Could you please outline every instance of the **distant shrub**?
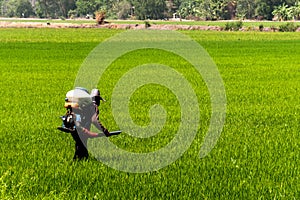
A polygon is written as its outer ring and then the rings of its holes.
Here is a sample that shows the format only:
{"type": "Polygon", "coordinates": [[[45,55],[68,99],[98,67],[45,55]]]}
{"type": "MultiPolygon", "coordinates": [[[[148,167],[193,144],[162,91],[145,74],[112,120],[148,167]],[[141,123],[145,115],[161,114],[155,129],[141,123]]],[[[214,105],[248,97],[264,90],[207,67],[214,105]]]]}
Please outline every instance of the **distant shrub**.
{"type": "Polygon", "coordinates": [[[247,31],[251,31],[255,30],[255,28],[250,26],[249,26],[244,29],[247,31]]]}
{"type": "Polygon", "coordinates": [[[98,25],[104,24],[105,17],[106,15],[106,11],[104,10],[99,10],[95,12],[96,20],[96,21],[98,25]]]}
{"type": "Polygon", "coordinates": [[[239,29],[241,29],[243,26],[243,22],[241,21],[239,21],[235,23],[236,27],[239,29]]]}
{"type": "Polygon", "coordinates": [[[227,22],[225,25],[225,30],[230,31],[237,31],[242,28],[243,24],[243,23],[242,21],[239,21],[235,22],[227,22]]]}
{"type": "Polygon", "coordinates": [[[149,21],[145,21],[144,24],[145,22],[145,27],[146,29],[150,27],[151,27],[151,25],[149,21]]]}
{"type": "Polygon", "coordinates": [[[284,32],[295,32],[299,27],[299,25],[294,24],[296,23],[288,22],[290,23],[283,24],[279,26],[279,31],[284,32]]]}
{"type": "Polygon", "coordinates": [[[75,10],[69,10],[68,15],[68,16],[70,19],[74,19],[76,17],[77,13],[77,11],[75,10]]]}
{"type": "Polygon", "coordinates": [[[259,30],[262,31],[263,31],[264,27],[264,25],[262,24],[259,25],[259,30]]]}
{"type": "Polygon", "coordinates": [[[273,32],[276,32],[277,30],[277,28],[273,25],[270,27],[273,32]]]}

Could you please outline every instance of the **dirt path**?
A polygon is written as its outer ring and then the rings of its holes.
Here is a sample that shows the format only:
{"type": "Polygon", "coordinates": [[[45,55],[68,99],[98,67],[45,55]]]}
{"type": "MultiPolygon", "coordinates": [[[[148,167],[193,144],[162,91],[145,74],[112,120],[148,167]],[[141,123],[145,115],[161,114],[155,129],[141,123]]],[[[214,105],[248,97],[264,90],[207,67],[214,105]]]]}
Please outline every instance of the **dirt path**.
{"type": "MultiPolygon", "coordinates": [[[[57,22],[53,23],[49,23],[44,21],[38,22],[24,22],[20,21],[20,22],[11,21],[7,20],[8,21],[0,21],[0,28],[97,28],[120,29],[145,29],[145,24],[120,24],[108,23],[103,25],[87,24],[80,24],[70,23],[66,22],[62,23],[57,22]]],[[[164,24],[157,25],[151,24],[151,26],[147,28],[149,29],[162,30],[203,30],[220,31],[224,29],[223,27],[218,26],[214,26],[192,25],[166,25],[168,24],[162,25],[164,24]]],[[[259,27],[244,27],[239,31],[259,31],[259,27]]],[[[273,31],[275,30],[268,27],[266,27],[261,31],[273,31]]],[[[300,32],[300,28],[298,28],[297,32],[300,32]]]]}

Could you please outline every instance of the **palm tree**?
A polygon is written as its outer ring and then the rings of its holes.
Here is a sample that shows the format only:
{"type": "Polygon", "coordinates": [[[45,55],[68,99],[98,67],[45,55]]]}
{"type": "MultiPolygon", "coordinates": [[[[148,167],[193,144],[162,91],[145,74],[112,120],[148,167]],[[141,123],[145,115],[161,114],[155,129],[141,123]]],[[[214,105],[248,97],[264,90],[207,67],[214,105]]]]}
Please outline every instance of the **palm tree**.
{"type": "Polygon", "coordinates": [[[288,6],[288,4],[287,6],[284,2],[282,5],[275,7],[275,8],[272,13],[274,16],[275,18],[276,16],[277,20],[281,21],[283,20],[287,20],[291,18],[290,8],[289,10],[288,6]]]}
{"type": "Polygon", "coordinates": [[[300,18],[300,1],[299,1],[297,2],[296,2],[294,6],[290,7],[290,12],[292,16],[293,19],[295,20],[299,20],[300,18]]]}

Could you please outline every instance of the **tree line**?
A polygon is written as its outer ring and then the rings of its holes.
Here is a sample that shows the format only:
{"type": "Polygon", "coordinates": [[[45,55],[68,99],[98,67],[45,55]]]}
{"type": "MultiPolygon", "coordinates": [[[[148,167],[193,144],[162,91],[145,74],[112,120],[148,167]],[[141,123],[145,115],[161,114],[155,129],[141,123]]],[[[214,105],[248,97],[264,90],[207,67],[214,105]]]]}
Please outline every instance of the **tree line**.
{"type": "Polygon", "coordinates": [[[270,20],[274,19],[281,20],[300,20],[300,0],[212,0],[0,0],[1,11],[0,15],[4,17],[21,17],[60,18],[94,17],[96,11],[102,10],[108,19],[136,19],[140,20],[151,19],[168,19],[172,18],[202,20],[217,20],[240,19],[247,19],[270,20]]]}

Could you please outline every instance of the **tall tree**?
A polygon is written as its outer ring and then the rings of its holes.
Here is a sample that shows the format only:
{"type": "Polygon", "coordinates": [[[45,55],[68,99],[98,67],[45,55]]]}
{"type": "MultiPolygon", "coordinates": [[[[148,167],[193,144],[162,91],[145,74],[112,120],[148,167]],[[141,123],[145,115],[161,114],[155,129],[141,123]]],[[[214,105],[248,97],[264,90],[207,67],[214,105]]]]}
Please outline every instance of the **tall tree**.
{"type": "Polygon", "coordinates": [[[179,8],[181,4],[181,0],[166,0],[166,14],[165,14],[168,18],[173,17],[173,14],[176,13],[179,8]]]}
{"type": "Polygon", "coordinates": [[[119,0],[121,1],[116,1],[113,5],[111,16],[111,17],[119,19],[126,19],[132,15],[133,15],[133,9],[129,1],[125,0],[119,0]]]}
{"type": "Polygon", "coordinates": [[[1,11],[3,16],[14,17],[27,17],[32,16],[34,15],[34,11],[31,4],[28,0],[12,0],[8,1],[2,1],[2,3],[1,7],[2,11],[1,11]]]}
{"type": "Polygon", "coordinates": [[[300,18],[300,1],[298,0],[299,1],[295,2],[294,6],[292,6],[291,10],[294,20],[299,20],[300,18]]]}
{"type": "Polygon", "coordinates": [[[6,14],[7,9],[6,9],[5,5],[7,0],[0,0],[1,14],[1,16],[5,16],[6,14]]]}
{"type": "Polygon", "coordinates": [[[135,16],[138,17],[136,18],[141,20],[150,19],[161,19],[165,18],[165,16],[164,14],[166,10],[166,3],[165,1],[157,0],[133,0],[132,3],[135,9],[135,16]]]}
{"type": "Polygon", "coordinates": [[[203,11],[201,6],[202,0],[187,0],[182,2],[179,8],[179,13],[182,18],[200,17],[204,16],[205,14],[201,11],[203,11]]]}
{"type": "Polygon", "coordinates": [[[116,15],[116,13],[114,9],[114,7],[120,3],[120,0],[115,1],[113,0],[76,0],[76,9],[77,15],[82,16],[90,15],[94,15],[95,12],[99,10],[105,10],[107,18],[108,17],[110,17],[116,15]]]}
{"type": "Polygon", "coordinates": [[[228,15],[228,19],[235,19],[237,12],[237,2],[239,1],[235,0],[230,0],[228,3],[227,7],[228,15]]]}
{"type": "Polygon", "coordinates": [[[204,17],[209,20],[230,19],[230,15],[228,11],[228,5],[230,1],[228,0],[202,0],[198,9],[198,11],[202,17],[204,17]]]}
{"type": "Polygon", "coordinates": [[[300,2],[294,2],[296,3],[292,6],[290,6],[284,3],[283,4],[276,7],[275,8],[272,13],[277,19],[278,20],[288,20],[295,19],[295,20],[299,18],[300,14],[300,2]]]}
{"type": "Polygon", "coordinates": [[[287,20],[291,18],[292,17],[290,12],[289,11],[288,5],[284,4],[276,7],[275,8],[272,13],[277,19],[281,21],[282,20],[287,20]]]}
{"type": "Polygon", "coordinates": [[[45,18],[49,18],[67,17],[70,10],[75,9],[75,0],[36,0],[36,12],[39,17],[45,18]]]}
{"type": "Polygon", "coordinates": [[[67,17],[69,10],[71,10],[75,9],[75,0],[57,0],[57,2],[59,6],[59,15],[65,17],[67,17]]]}
{"type": "Polygon", "coordinates": [[[57,18],[59,13],[59,6],[56,0],[37,0],[36,11],[37,15],[42,18],[57,18]]]}
{"type": "Polygon", "coordinates": [[[31,4],[28,0],[19,0],[17,1],[16,10],[16,16],[20,17],[24,17],[26,18],[34,15],[35,14],[33,8],[31,4]]]}
{"type": "Polygon", "coordinates": [[[237,17],[239,17],[241,19],[251,19],[255,17],[255,2],[252,0],[237,0],[236,13],[237,17]]]}
{"type": "Polygon", "coordinates": [[[294,4],[296,0],[255,0],[256,5],[256,9],[255,14],[257,17],[263,19],[272,20],[273,16],[275,16],[271,13],[275,10],[275,8],[283,4],[284,3],[287,5],[292,5],[294,4]]]}
{"type": "Polygon", "coordinates": [[[90,1],[86,0],[77,0],[75,4],[76,4],[76,11],[79,16],[85,16],[89,14],[93,14],[96,10],[96,2],[93,0],[90,1]]]}

